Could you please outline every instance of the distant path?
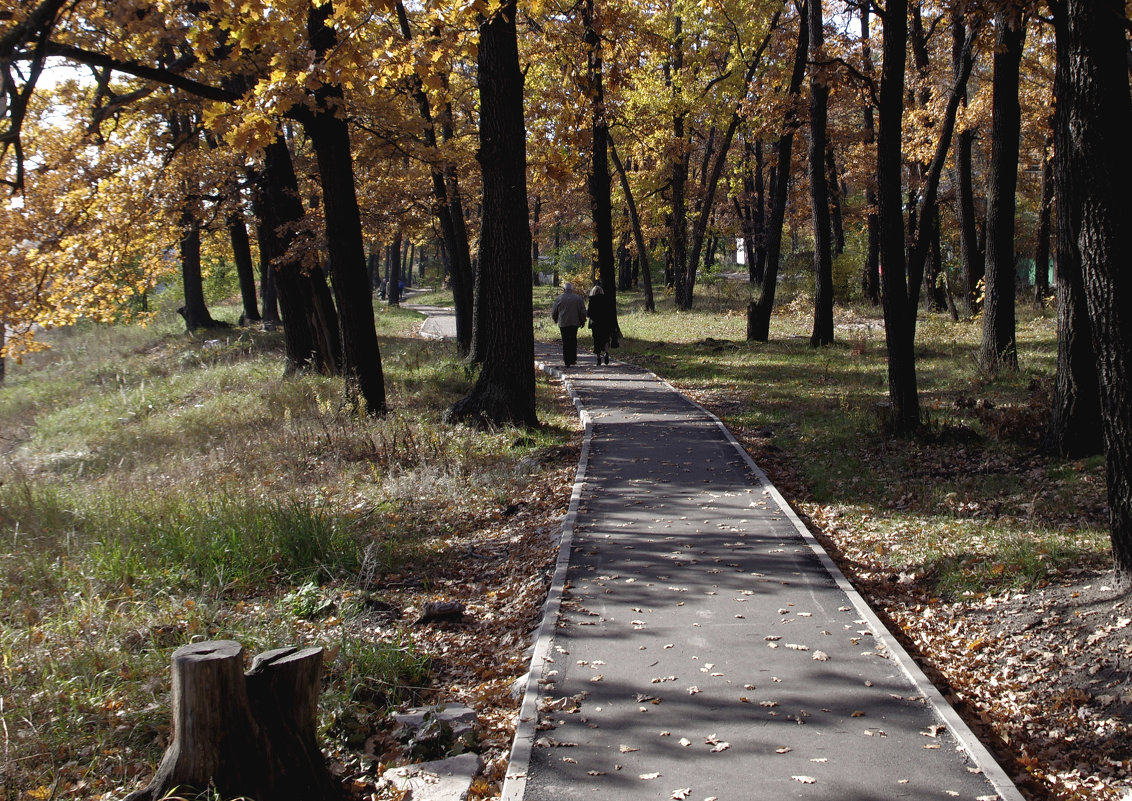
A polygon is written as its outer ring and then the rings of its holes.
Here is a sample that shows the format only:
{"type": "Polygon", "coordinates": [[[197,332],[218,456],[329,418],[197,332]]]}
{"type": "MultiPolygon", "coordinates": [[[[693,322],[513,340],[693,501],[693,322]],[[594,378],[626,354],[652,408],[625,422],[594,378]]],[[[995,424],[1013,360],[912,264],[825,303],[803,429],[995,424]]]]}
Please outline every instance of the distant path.
{"type": "Polygon", "coordinates": [[[431,339],[456,339],[456,321],[454,308],[441,306],[421,305],[410,303],[401,303],[403,308],[411,309],[427,315],[419,330],[419,336],[431,339]]]}
{"type": "Polygon", "coordinates": [[[597,368],[586,353],[580,367],[561,370],[559,347],[539,343],[535,350],[544,370],[564,377],[587,428],[574,495],[563,529],[561,554],[538,641],[503,795],[504,801],[716,799],[723,801],[797,798],[839,800],[1022,798],[1008,778],[843,577],[766,477],[717,420],[652,374],[621,363],[597,368]]]}

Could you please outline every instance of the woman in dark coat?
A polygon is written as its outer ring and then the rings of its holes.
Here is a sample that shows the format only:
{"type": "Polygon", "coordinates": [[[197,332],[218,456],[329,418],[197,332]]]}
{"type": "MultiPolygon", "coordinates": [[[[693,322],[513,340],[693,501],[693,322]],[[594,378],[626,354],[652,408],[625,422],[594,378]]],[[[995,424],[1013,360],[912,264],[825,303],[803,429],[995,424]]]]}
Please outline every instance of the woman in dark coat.
{"type": "Polygon", "coordinates": [[[589,292],[587,315],[593,336],[594,352],[597,357],[597,364],[609,363],[608,347],[616,325],[615,312],[610,302],[611,298],[604,294],[603,288],[599,285],[595,285],[589,292]]]}

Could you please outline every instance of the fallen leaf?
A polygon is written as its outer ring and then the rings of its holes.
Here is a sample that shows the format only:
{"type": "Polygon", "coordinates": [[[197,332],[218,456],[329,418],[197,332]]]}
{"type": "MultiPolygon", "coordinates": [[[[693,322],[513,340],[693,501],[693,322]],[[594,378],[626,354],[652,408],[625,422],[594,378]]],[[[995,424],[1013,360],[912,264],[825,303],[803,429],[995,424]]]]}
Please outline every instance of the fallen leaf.
{"type": "Polygon", "coordinates": [[[855,718],[859,717],[863,717],[866,713],[864,711],[856,710],[851,713],[851,717],[855,718]]]}
{"type": "Polygon", "coordinates": [[[830,657],[826,652],[820,650],[816,650],[811,658],[816,661],[829,661],[830,657]]]}
{"type": "Polygon", "coordinates": [[[776,749],[776,753],[780,754],[784,754],[793,750],[789,747],[782,746],[776,749]]]}
{"type": "Polygon", "coordinates": [[[691,741],[686,738],[682,737],[678,742],[682,747],[688,747],[692,744],[691,741]]]}
{"type": "Polygon", "coordinates": [[[634,752],[639,750],[639,748],[623,744],[619,746],[619,748],[621,753],[627,753],[634,752]]]}
{"type": "Polygon", "coordinates": [[[924,736],[934,738],[938,736],[939,732],[946,729],[946,726],[942,724],[931,724],[926,731],[920,732],[924,736]]]}
{"type": "Polygon", "coordinates": [[[683,801],[688,798],[692,788],[688,788],[680,788],[673,791],[671,798],[677,801],[683,801]]]}
{"type": "Polygon", "coordinates": [[[816,779],[812,777],[803,775],[795,775],[791,777],[794,780],[804,784],[811,784],[816,783],[816,779]]]}
{"type": "Polygon", "coordinates": [[[653,780],[660,777],[661,773],[659,772],[653,772],[649,773],[640,774],[639,778],[643,780],[653,780]]]}

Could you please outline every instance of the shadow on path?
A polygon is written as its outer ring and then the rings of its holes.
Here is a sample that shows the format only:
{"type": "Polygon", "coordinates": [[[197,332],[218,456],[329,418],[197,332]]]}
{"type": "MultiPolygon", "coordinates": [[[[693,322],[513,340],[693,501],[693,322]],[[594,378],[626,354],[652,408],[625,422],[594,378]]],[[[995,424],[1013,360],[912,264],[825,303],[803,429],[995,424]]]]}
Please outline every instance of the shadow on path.
{"type": "Polygon", "coordinates": [[[535,346],[544,370],[563,376],[587,428],[572,505],[564,525],[560,561],[534,657],[503,797],[506,801],[610,798],[745,801],[749,799],[815,798],[854,801],[905,798],[1021,799],[1019,792],[823,553],[760,470],[716,419],[650,373],[619,363],[554,369],[561,355],[554,345],[535,346]]]}

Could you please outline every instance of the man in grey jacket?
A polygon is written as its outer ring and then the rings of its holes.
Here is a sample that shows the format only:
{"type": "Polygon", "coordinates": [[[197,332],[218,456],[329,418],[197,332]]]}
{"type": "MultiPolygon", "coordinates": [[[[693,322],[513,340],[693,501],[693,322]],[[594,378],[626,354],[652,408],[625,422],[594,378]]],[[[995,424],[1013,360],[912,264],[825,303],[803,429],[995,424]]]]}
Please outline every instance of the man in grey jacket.
{"type": "Polygon", "coordinates": [[[572,367],[577,362],[577,336],[578,328],[586,322],[586,307],[585,302],[581,295],[575,293],[571,282],[566,282],[563,287],[564,291],[555,301],[551,311],[552,320],[559,326],[562,338],[563,354],[563,360],[566,367],[572,367]]]}

